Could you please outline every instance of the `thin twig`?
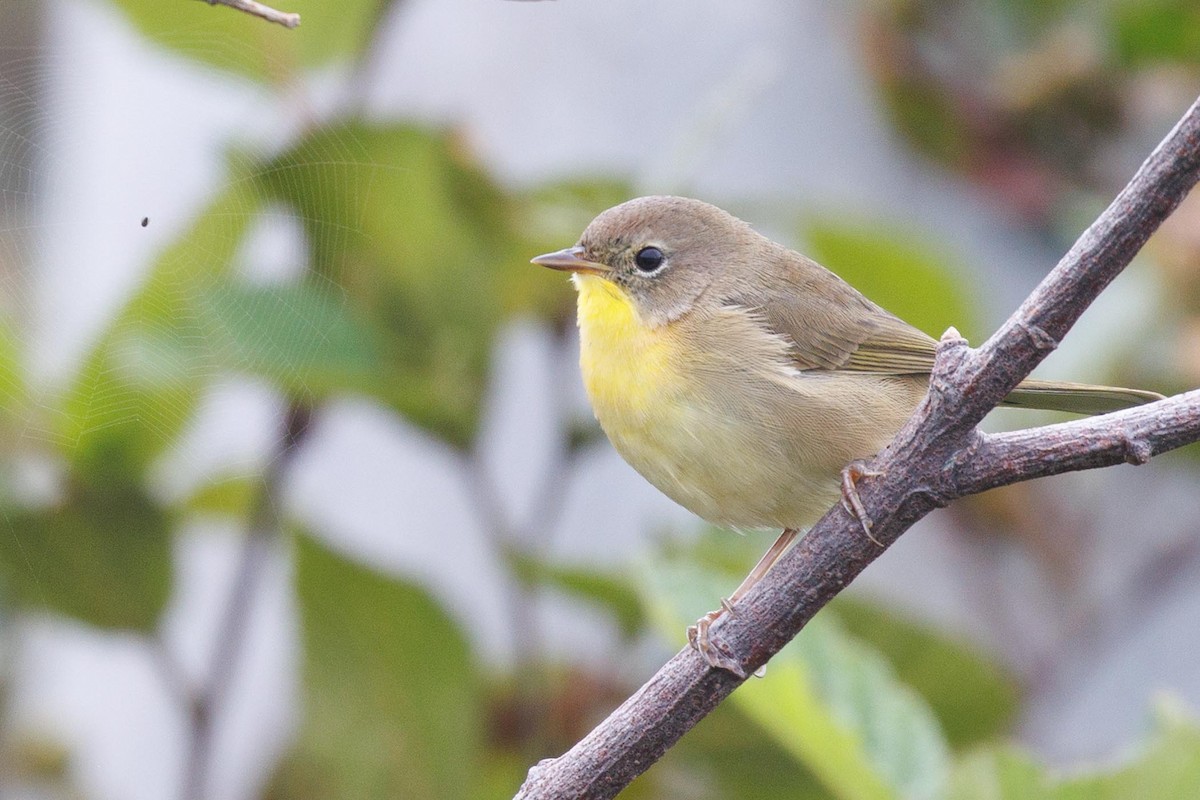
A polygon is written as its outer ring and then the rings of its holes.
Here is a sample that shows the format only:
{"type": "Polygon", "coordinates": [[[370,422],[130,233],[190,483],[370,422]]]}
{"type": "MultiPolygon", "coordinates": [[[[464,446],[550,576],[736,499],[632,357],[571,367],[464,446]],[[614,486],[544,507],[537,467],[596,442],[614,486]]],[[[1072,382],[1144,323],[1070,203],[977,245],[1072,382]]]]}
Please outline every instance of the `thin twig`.
{"type": "Polygon", "coordinates": [[[282,12],[253,0],[202,0],[210,5],[223,5],[280,25],[290,29],[298,27],[301,21],[299,13],[287,12],[282,12]]]}
{"type": "Polygon", "coordinates": [[[286,471],[308,431],[313,409],[306,401],[295,400],[288,407],[275,453],[265,471],[252,509],[232,585],[216,635],[213,654],[204,685],[193,693],[188,708],[190,730],[181,791],[181,800],[202,800],[206,797],[217,714],[221,710],[246,642],[246,630],[253,607],[253,600],[270,553],[278,538],[280,529],[279,500],[286,471]]]}
{"type": "Polygon", "coordinates": [[[736,615],[726,615],[712,627],[710,641],[741,666],[742,675],[711,667],[689,647],[682,650],[626,702],[562,757],[543,761],[532,769],[517,798],[613,798],[791,639],[826,604],[919,518],[958,497],[1009,481],[1003,461],[1023,479],[1052,470],[1085,469],[1125,459],[1141,463],[1158,453],[1200,439],[1200,398],[1193,392],[1137,410],[1046,429],[985,437],[974,426],[1053,349],[1096,296],[1115,277],[1200,178],[1200,100],[1142,166],[1124,190],[997,333],[976,351],[951,330],[943,337],[928,394],[895,439],[868,467],[881,476],[864,478],[858,489],[880,547],[865,537],[860,521],[836,504],[739,604],[736,615]],[[1039,460],[1057,460],[1054,468],[1038,466],[1039,460]]]}
{"type": "Polygon", "coordinates": [[[370,18],[365,29],[373,32],[372,36],[358,52],[348,75],[341,101],[341,112],[347,116],[362,115],[365,111],[370,92],[378,83],[378,76],[385,49],[387,25],[405,0],[376,0],[376,5],[370,13],[370,18]]]}

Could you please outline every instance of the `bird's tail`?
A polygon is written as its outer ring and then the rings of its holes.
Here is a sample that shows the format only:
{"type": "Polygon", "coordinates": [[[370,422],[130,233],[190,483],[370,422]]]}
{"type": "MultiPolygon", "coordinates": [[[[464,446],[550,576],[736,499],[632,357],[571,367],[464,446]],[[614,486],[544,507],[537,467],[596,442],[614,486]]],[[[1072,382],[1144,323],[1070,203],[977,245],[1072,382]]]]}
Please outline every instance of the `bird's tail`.
{"type": "Polygon", "coordinates": [[[1088,415],[1102,414],[1163,399],[1163,395],[1150,391],[1067,382],[1027,379],[1018,385],[1001,403],[1005,406],[1063,411],[1088,415]]]}

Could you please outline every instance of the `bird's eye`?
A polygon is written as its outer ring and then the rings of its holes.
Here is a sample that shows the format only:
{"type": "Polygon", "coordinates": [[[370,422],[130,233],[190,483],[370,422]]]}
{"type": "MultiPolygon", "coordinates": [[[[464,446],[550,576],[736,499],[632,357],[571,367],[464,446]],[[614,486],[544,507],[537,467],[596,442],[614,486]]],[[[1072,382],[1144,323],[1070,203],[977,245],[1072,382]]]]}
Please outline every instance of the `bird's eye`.
{"type": "Polygon", "coordinates": [[[635,255],[635,264],[638,270],[645,273],[652,273],[659,269],[665,262],[665,256],[657,247],[644,247],[635,255]]]}

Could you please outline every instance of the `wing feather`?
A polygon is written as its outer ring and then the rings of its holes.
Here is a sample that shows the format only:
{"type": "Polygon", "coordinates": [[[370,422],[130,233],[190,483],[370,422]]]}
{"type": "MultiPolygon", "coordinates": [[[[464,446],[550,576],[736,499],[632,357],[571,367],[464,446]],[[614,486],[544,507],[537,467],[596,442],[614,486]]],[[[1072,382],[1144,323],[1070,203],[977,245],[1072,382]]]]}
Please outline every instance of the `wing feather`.
{"type": "Polygon", "coordinates": [[[751,291],[728,298],[728,302],[754,310],[771,332],[787,341],[796,368],[804,370],[842,370],[899,375],[928,373],[933,368],[936,340],[870,301],[843,280],[811,260],[797,263],[798,254],[791,253],[792,259],[774,265],[785,290],[770,293],[751,291]]]}
{"type": "MultiPolygon", "coordinates": [[[[771,265],[784,290],[768,294],[760,290],[743,292],[729,299],[735,304],[751,310],[771,333],[780,338],[787,346],[794,365],[798,370],[834,370],[886,375],[928,375],[933,369],[937,343],[935,339],[875,304],[828,270],[798,254],[793,253],[771,265]]],[[[1161,399],[1158,393],[1115,387],[1026,379],[1001,404],[1091,414],[1103,413],[1161,399]]]]}

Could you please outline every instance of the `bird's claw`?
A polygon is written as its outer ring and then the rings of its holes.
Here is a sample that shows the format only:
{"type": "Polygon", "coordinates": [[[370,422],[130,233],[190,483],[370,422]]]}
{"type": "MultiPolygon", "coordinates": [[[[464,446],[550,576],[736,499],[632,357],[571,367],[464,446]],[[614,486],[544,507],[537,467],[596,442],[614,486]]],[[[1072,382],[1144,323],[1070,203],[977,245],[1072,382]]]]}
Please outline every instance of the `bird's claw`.
{"type": "Polygon", "coordinates": [[[727,651],[717,643],[713,642],[710,637],[710,628],[713,622],[724,614],[726,610],[732,611],[731,607],[727,607],[727,601],[722,601],[722,609],[709,612],[687,629],[687,637],[690,645],[711,667],[728,671],[740,678],[744,679],[748,676],[741,664],[727,651]]]}
{"type": "Polygon", "coordinates": [[[874,537],[872,531],[873,523],[868,514],[857,490],[857,481],[864,477],[876,477],[884,474],[877,471],[868,470],[864,461],[854,460],[841,471],[841,503],[844,508],[859,521],[868,539],[878,546],[883,547],[882,543],[874,537]]]}

